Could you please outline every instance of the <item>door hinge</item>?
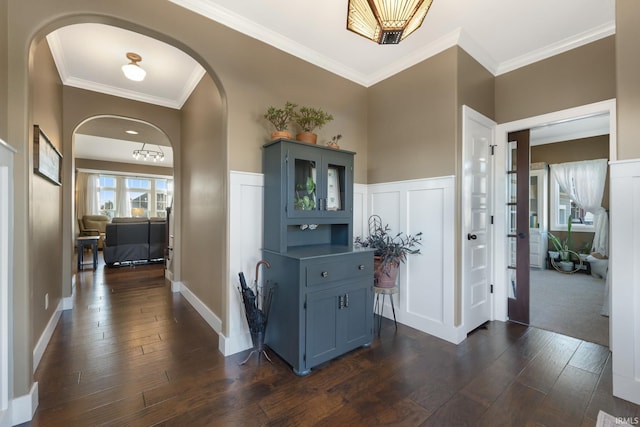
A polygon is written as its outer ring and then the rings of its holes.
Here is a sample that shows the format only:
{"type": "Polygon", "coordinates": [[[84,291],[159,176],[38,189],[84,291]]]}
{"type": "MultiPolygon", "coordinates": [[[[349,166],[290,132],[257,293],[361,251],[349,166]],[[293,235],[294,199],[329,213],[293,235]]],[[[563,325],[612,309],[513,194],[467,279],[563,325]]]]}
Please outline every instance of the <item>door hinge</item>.
{"type": "Polygon", "coordinates": [[[307,307],[307,302],[305,301],[303,305],[303,307],[306,311],[307,307]]]}
{"type": "Polygon", "coordinates": [[[490,217],[490,224],[493,225],[494,223],[494,217],[492,214],[490,217]]]}
{"type": "Polygon", "coordinates": [[[491,153],[491,155],[495,155],[495,147],[498,145],[494,144],[492,145],[490,145],[491,153]]]}
{"type": "Polygon", "coordinates": [[[304,353],[303,356],[303,361],[306,362],[306,353],[304,353]]]}
{"type": "Polygon", "coordinates": [[[494,292],[494,286],[492,283],[490,286],[490,293],[493,294],[494,292]]]}

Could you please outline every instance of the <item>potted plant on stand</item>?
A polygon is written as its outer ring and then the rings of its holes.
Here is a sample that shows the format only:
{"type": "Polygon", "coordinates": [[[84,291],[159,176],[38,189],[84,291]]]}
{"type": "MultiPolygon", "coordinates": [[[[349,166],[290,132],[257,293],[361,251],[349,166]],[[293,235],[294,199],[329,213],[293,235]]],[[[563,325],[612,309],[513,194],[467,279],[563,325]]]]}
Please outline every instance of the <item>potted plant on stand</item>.
{"type": "Polygon", "coordinates": [[[280,138],[291,139],[291,134],[288,130],[288,125],[293,119],[297,105],[288,101],[287,101],[283,109],[270,106],[264,116],[276,129],[271,135],[272,140],[278,139],[280,138]]]}
{"type": "Polygon", "coordinates": [[[380,226],[375,228],[374,232],[364,239],[359,236],[354,240],[357,247],[366,247],[374,249],[374,285],[380,287],[391,288],[395,285],[400,263],[405,263],[408,254],[420,254],[420,249],[415,247],[421,244],[422,236],[422,232],[412,235],[405,235],[401,232],[391,236],[389,226],[385,225],[384,227],[380,226]]]}
{"type": "MultiPolygon", "coordinates": [[[[561,270],[567,272],[571,271],[575,268],[571,259],[571,254],[574,253],[570,248],[571,244],[571,239],[572,219],[573,218],[569,217],[567,227],[567,237],[563,240],[561,240],[556,236],[549,232],[549,240],[552,244],[560,259],[559,264],[561,270]]],[[[551,250],[550,255],[551,257],[551,250]]]]}
{"type": "Polygon", "coordinates": [[[298,111],[295,112],[293,119],[299,126],[302,131],[296,135],[296,140],[306,142],[313,144],[316,144],[317,140],[317,135],[313,132],[316,128],[320,128],[328,122],[333,120],[333,116],[318,108],[306,107],[300,107],[298,111]]]}

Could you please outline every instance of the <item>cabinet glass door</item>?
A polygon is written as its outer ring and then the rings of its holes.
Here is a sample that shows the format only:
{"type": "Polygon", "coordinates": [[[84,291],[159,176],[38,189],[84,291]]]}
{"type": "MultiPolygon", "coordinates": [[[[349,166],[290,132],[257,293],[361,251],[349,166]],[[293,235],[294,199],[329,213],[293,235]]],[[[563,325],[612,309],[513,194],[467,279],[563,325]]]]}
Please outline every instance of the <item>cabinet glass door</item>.
{"type": "Polygon", "coordinates": [[[352,199],[352,157],[348,155],[342,155],[328,149],[324,150],[313,147],[295,146],[290,149],[288,159],[288,196],[287,207],[288,217],[293,218],[349,217],[351,213],[352,199]]]}

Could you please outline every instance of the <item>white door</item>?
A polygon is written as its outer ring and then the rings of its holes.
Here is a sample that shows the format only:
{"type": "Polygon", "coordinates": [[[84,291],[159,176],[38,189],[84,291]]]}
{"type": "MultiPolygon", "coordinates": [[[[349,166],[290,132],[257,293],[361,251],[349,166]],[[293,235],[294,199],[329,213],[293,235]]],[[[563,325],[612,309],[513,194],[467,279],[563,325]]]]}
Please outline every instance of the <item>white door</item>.
{"type": "Polygon", "coordinates": [[[491,207],[492,169],[492,147],[494,143],[494,122],[471,109],[463,105],[463,158],[462,181],[462,262],[461,267],[463,292],[463,324],[467,334],[491,319],[492,308],[491,287],[491,244],[492,238],[490,205],[491,207]]]}

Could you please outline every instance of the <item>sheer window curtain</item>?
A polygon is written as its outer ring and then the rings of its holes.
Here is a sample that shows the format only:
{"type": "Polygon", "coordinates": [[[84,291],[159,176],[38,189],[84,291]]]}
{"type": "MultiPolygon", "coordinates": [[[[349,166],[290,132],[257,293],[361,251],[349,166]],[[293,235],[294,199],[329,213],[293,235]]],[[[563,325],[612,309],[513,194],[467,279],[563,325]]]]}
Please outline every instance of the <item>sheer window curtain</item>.
{"type": "Polygon", "coordinates": [[[550,165],[551,176],[557,180],[562,191],[566,193],[579,207],[594,214],[594,225],[595,233],[591,251],[608,256],[608,219],[606,211],[602,206],[602,202],[608,163],[608,159],[599,159],[550,165]]]}
{"type": "Polygon", "coordinates": [[[100,213],[99,208],[98,183],[98,175],[84,172],[78,172],[76,184],[77,196],[76,211],[77,209],[77,218],[80,219],[85,215],[94,215],[100,213]]]}
{"type": "Polygon", "coordinates": [[[131,212],[130,202],[126,185],[126,178],[119,176],[116,179],[116,216],[121,217],[126,217],[131,216],[130,210],[131,212]]]}

